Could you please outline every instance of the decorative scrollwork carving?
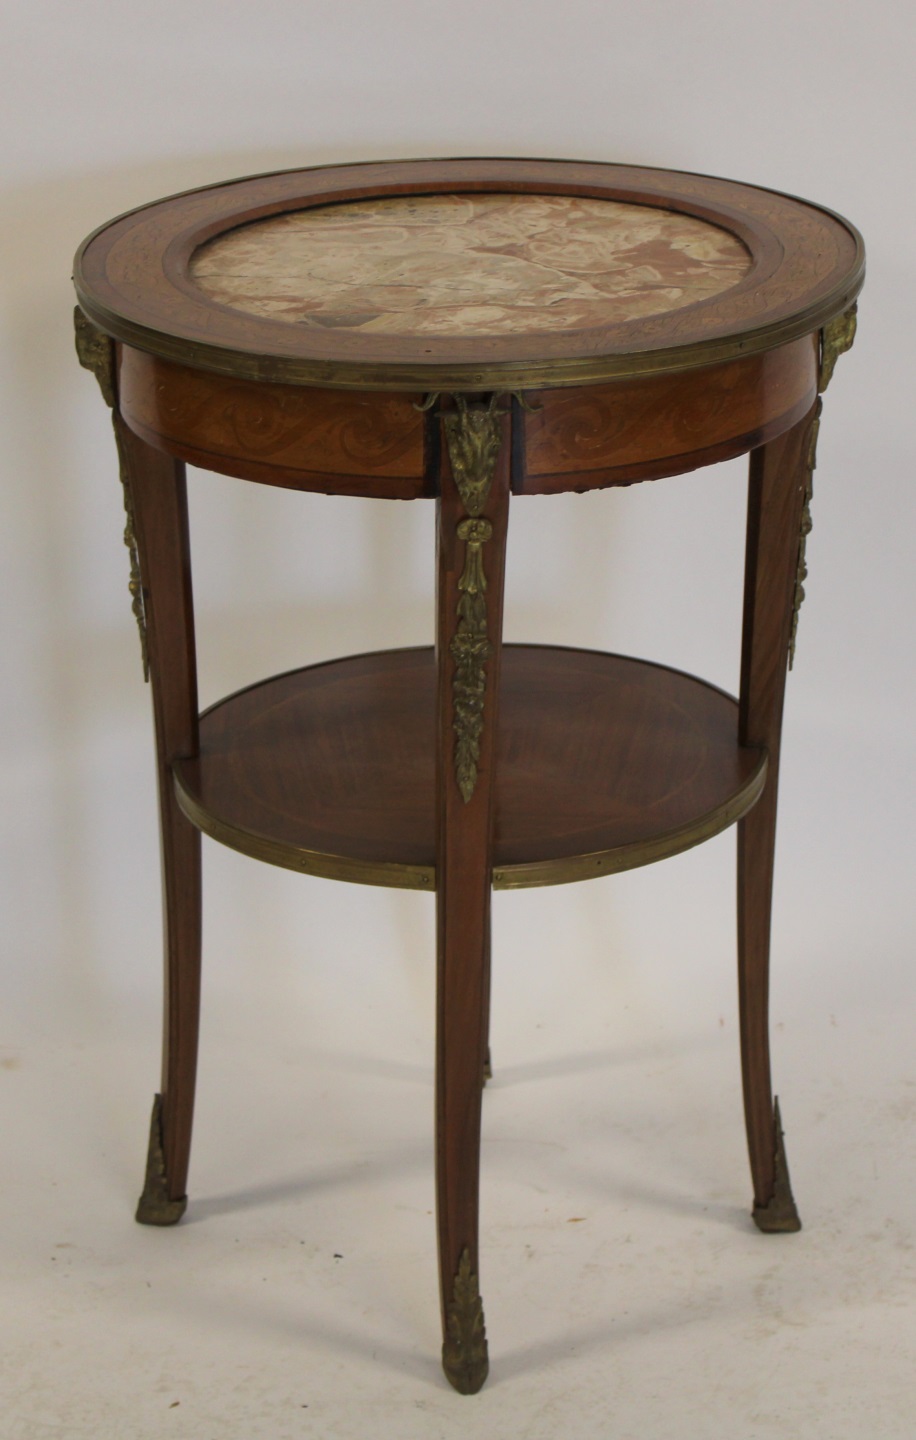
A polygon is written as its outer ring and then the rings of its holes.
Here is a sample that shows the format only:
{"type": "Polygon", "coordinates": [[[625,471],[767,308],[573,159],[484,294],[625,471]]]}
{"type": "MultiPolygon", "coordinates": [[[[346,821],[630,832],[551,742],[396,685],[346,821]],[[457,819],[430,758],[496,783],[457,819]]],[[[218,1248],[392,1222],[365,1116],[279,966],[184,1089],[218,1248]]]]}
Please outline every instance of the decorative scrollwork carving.
{"type": "Polygon", "coordinates": [[[153,1105],[144,1189],[139,1201],[135,1217],[139,1223],[160,1226],[167,1226],[177,1223],[185,1212],[187,1205],[187,1196],[172,1201],[169,1197],[163,1142],[162,1119],[162,1097],[156,1094],[153,1105]]]}
{"type": "Polygon", "coordinates": [[[458,1272],[454,1281],[453,1295],[446,1312],[446,1336],[443,1344],[442,1363],[446,1378],[460,1394],[474,1394],[480,1390],[488,1375],[488,1351],[483,1310],[477,1275],[471,1269],[469,1250],[465,1247],[460,1259],[458,1272]]]}
{"type": "Polygon", "coordinates": [[[458,395],[455,400],[456,408],[443,415],[450,462],[454,480],[465,508],[473,518],[480,515],[488,497],[497,464],[501,440],[501,418],[506,412],[498,408],[498,397],[494,392],[488,405],[469,405],[465,397],[458,395]]]}
{"type": "Polygon", "coordinates": [[[494,652],[487,633],[486,579],[483,567],[482,547],[492,536],[492,526],[487,519],[471,518],[461,522],[457,529],[458,536],[466,545],[465,567],[459,582],[458,627],[449,647],[455,663],[453,689],[455,748],[455,775],[464,802],[469,803],[476,785],[481,736],[483,728],[487,662],[494,652]]]}

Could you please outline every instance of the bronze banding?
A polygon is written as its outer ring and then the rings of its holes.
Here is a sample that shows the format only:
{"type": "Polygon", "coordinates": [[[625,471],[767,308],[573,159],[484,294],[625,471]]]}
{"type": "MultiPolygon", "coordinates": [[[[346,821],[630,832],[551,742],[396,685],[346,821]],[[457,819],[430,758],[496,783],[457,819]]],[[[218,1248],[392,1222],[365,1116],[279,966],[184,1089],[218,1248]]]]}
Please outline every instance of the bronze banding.
{"type": "Polygon", "coordinates": [[[387,887],[435,891],[435,867],[367,861],[349,856],[310,850],[248,830],[225,820],[200,802],[192,776],[194,762],[177,760],[172,767],[175,794],[182,812],[204,834],[234,850],[273,865],[322,878],[387,887]]]}
{"type": "Polygon", "coordinates": [[[494,890],[514,890],[575,882],[640,867],[683,852],[720,833],[747,814],[759,800],[766,782],[767,754],[761,750],[757,766],[743,786],[725,802],[707,814],[675,830],[614,849],[542,861],[533,861],[496,867],[491,875],[494,890]]]}
{"type": "MultiPolygon", "coordinates": [[[[763,793],[767,770],[767,755],[761,750],[757,764],[745,783],[720,806],[676,829],[612,849],[565,856],[547,860],[497,865],[491,876],[494,890],[514,890],[577,882],[640,867],[683,852],[722,832],[750,811],[763,793]]],[[[201,802],[194,777],[194,761],[175,761],[172,767],[175,795],[184,814],[204,834],[238,852],[282,868],[326,879],[435,893],[436,866],[377,861],[307,849],[230,823],[201,802]]]]}
{"type": "Polygon", "coordinates": [[[123,343],[162,358],[220,375],[282,384],[323,386],[330,389],[391,391],[436,390],[457,394],[484,390],[519,394],[545,388],[562,388],[614,380],[680,374],[776,349],[821,329],[830,318],[845,310],[863,282],[864,272],[853,290],[848,284],[796,316],[734,336],[643,352],[583,356],[551,361],[492,362],[487,364],[422,364],[393,361],[384,363],[340,362],[258,354],[183,340],[122,319],[78,288],[81,306],[99,327],[123,343]]]}

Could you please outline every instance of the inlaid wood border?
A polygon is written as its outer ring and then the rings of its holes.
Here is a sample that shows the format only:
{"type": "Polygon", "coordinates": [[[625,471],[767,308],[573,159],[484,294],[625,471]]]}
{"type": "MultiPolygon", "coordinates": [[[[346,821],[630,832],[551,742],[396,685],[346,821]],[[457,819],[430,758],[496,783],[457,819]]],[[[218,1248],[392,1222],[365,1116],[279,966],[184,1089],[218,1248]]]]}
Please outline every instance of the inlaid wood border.
{"type": "Polygon", "coordinates": [[[584,162],[513,160],[446,160],[381,163],[284,172],[187,192],[122,216],[90,236],[77,253],[74,278],[80,304],[93,322],[122,342],[196,368],[249,379],[350,389],[507,390],[588,383],[604,379],[679,372],[778,347],[821,328],[852,304],[864,279],[864,246],[855,228],[823,208],[775,192],[730,181],[672,171],[584,162]],[[675,311],[582,331],[467,337],[392,336],[306,328],[243,313],[210,300],[188,277],[189,260],[198,247],[227,229],[300,208],[384,196],[440,193],[570,194],[671,209],[722,226],[743,241],[753,257],[749,272],[730,289],[675,311]]]}

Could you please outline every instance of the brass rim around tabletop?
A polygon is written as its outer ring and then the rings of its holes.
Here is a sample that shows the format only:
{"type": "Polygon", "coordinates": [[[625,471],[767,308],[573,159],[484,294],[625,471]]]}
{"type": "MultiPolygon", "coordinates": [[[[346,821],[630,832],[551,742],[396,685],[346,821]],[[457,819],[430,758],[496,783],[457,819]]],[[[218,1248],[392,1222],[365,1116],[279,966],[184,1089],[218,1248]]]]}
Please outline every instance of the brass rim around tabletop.
{"type": "Polygon", "coordinates": [[[76,256],[74,281],[80,304],[92,322],[128,346],[201,370],[256,381],[350,389],[500,393],[678,373],[772,350],[831,326],[856,298],[864,279],[864,245],[854,226],[825,207],[761,187],[689,173],[593,162],[499,159],[377,162],[284,172],[218,184],[158,201],[113,220],[90,235],[76,256]],[[192,258],[203,245],[266,218],[368,200],[505,193],[610,201],[674,212],[734,235],[754,260],[745,277],[728,289],[678,310],[584,328],[562,345],[550,330],[511,337],[484,332],[455,339],[418,334],[396,344],[383,334],[350,333],[347,326],[297,328],[254,316],[206,296],[191,274],[192,258]],[[802,261],[813,253],[820,258],[816,275],[802,261]]]}
{"type": "Polygon", "coordinates": [[[125,320],[76,287],[81,308],[94,324],[124,344],[171,361],[224,376],[271,383],[316,386],[328,389],[465,393],[492,391],[510,393],[683,373],[774,350],[825,327],[838,313],[843,314],[864,282],[864,271],[850,284],[801,314],[774,325],[731,337],[640,353],[483,365],[362,364],[276,357],[186,341],[125,320]]]}

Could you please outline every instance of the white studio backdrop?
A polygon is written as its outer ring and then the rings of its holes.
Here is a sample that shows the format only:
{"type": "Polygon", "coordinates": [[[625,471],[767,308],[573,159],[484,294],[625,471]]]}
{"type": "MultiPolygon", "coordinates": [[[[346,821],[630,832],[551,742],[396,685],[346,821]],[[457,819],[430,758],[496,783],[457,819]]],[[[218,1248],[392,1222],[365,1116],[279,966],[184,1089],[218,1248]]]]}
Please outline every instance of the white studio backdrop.
{"type": "MultiPolygon", "coordinates": [[[[871,1017],[867,1065],[895,1064],[881,1042],[885,1018],[913,1010],[914,629],[913,236],[916,232],[912,71],[916,24],[911,6],[802,0],[617,3],[467,0],[299,0],[127,3],[123,0],[3,4],[2,154],[2,609],[3,1025],[0,1048],[11,1075],[33,1037],[62,1044],[131,1037],[112,1087],[129,1091],[139,1130],[157,1072],[161,949],[152,730],[129,603],[116,463],[106,408],[73,354],[70,260],[83,235],[118,212],[184,188],[270,169],[362,159],[485,154],[614,160],[699,171],[781,189],[838,209],[864,232],[869,266],[854,350],[840,361],[824,407],[796,668],[789,680],[775,919],[775,1064],[845,1066],[850,1056],[829,1034],[843,1014],[871,1017]]],[[[432,639],[433,507],[299,495],[190,472],[202,703],[265,675],[339,654],[432,639]]],[[[505,636],[645,654],[737,690],[746,462],[622,490],[516,502],[510,524],[505,636]]],[[[598,1044],[598,1011],[696,1034],[723,1023],[734,1040],[733,839],[730,833],[682,858],[611,880],[496,898],[494,1048],[543,1059],[598,1044]]],[[[355,1055],[399,1012],[406,1046],[432,1058],[433,911],[427,896],[340,886],[270,870],[207,844],[205,867],[205,1026],[242,1035],[253,986],[263,990],[253,1050],[320,1043],[338,1029],[355,1055]]],[[[733,1121],[740,1126],[735,1055],[733,1121]]]]}
{"type": "MultiPolygon", "coordinates": [[[[628,160],[736,177],[816,199],[846,214],[865,232],[870,264],[857,341],[827,396],[819,457],[808,591],[787,708],[785,819],[810,857],[825,836],[833,870],[820,907],[809,893],[804,906],[822,920],[838,895],[855,898],[870,945],[905,913],[911,850],[905,740],[913,697],[912,443],[909,348],[915,302],[908,274],[914,206],[910,174],[914,128],[905,75],[914,27],[908,10],[809,3],[616,6],[579,4],[174,4],[5,7],[3,228],[4,652],[3,780],[10,833],[7,979],[15,993],[72,983],[76,956],[117,955],[112,981],[147,973],[150,955],[125,938],[150,929],[157,911],[148,869],[154,837],[147,715],[125,603],[118,491],[107,416],[71,353],[69,265],[81,236],[118,211],[191,185],[296,164],[428,154],[526,154],[628,160]]],[[[203,474],[191,478],[204,699],[279,668],[375,645],[425,642],[431,634],[432,529],[429,509],[282,494],[203,474]]],[[[515,505],[510,542],[507,634],[645,653],[736,688],[744,462],[617,493],[533,500],[515,505]]],[[[307,904],[340,908],[335,888],[320,885],[307,904]]],[[[584,893],[561,891],[544,903],[575,911],[584,893]]],[[[411,907],[412,897],[373,895],[373,907],[411,907]]],[[[601,907],[634,876],[583,901],[601,907]]]]}

